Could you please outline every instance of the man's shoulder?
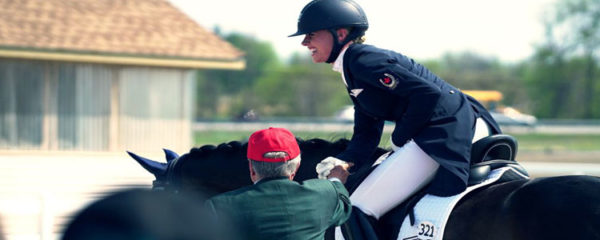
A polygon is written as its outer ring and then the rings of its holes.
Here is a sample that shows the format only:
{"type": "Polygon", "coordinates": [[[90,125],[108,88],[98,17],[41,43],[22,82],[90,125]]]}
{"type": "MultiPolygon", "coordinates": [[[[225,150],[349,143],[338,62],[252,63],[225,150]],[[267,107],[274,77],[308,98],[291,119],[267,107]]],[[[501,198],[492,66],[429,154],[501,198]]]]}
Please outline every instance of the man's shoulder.
{"type": "Polygon", "coordinates": [[[209,200],[213,202],[218,202],[222,201],[226,199],[231,199],[236,197],[237,196],[244,195],[251,191],[254,191],[255,185],[249,185],[251,186],[246,186],[241,188],[219,194],[212,197],[209,200]]]}
{"type": "Polygon", "coordinates": [[[309,179],[311,180],[306,180],[302,182],[302,185],[307,188],[311,188],[316,190],[331,191],[335,191],[337,192],[341,190],[341,189],[345,190],[345,189],[342,183],[338,181],[333,181],[321,179],[309,179]]]}
{"type": "Polygon", "coordinates": [[[292,189],[303,188],[316,189],[325,188],[330,189],[334,188],[332,182],[328,180],[318,179],[311,179],[300,182],[288,180],[278,180],[270,181],[263,183],[255,185],[257,189],[261,189],[261,190],[274,188],[281,189],[281,188],[286,189],[292,189]]]}
{"type": "Polygon", "coordinates": [[[281,187],[285,188],[288,186],[295,186],[300,185],[296,182],[285,179],[268,179],[262,180],[258,183],[240,188],[214,196],[210,199],[218,200],[225,199],[229,199],[241,196],[252,194],[259,191],[262,192],[269,192],[268,188],[269,189],[276,188],[281,188],[281,187]]]}
{"type": "Polygon", "coordinates": [[[332,183],[332,181],[323,179],[309,179],[302,182],[303,185],[331,185],[332,183]]]}

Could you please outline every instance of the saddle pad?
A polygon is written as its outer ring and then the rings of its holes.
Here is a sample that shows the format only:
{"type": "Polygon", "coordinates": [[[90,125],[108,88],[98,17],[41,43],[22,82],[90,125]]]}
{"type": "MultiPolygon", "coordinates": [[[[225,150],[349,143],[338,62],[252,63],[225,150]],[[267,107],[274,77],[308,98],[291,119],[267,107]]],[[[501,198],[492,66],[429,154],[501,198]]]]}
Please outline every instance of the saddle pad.
{"type": "Polygon", "coordinates": [[[501,178],[507,171],[511,173],[515,171],[509,167],[503,167],[491,171],[486,180],[476,185],[471,186],[461,193],[450,197],[440,197],[427,194],[418,202],[414,208],[415,225],[411,227],[409,216],[405,218],[400,229],[398,239],[405,240],[440,240],[443,238],[445,225],[453,208],[459,201],[463,197],[470,192],[481,187],[488,185],[495,182],[501,178]]]}

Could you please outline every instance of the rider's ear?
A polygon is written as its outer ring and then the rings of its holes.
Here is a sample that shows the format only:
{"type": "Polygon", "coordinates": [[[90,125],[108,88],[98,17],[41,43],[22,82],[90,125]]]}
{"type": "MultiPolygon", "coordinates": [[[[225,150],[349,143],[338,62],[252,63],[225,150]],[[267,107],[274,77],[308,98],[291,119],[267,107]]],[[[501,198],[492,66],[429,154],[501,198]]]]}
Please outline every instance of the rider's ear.
{"type": "Polygon", "coordinates": [[[349,32],[348,29],[344,28],[339,28],[341,29],[337,29],[336,32],[337,36],[337,40],[341,42],[342,41],[347,37],[349,32]]]}

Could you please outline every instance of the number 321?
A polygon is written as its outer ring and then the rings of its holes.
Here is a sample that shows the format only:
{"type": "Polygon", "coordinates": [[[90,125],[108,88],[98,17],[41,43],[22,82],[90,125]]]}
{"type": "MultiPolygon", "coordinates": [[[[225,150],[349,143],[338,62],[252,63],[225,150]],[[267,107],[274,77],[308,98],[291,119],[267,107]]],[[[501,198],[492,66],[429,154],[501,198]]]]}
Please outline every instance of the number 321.
{"type": "Polygon", "coordinates": [[[433,224],[425,223],[421,223],[420,226],[420,232],[417,234],[419,235],[427,237],[433,237],[434,235],[434,230],[435,228],[433,224]]]}

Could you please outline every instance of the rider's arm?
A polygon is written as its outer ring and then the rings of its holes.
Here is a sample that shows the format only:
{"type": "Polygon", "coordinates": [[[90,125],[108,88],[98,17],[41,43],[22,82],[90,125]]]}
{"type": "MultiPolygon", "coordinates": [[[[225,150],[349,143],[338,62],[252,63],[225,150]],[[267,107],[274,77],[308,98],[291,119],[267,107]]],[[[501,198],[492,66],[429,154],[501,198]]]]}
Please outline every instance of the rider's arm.
{"type": "Polygon", "coordinates": [[[354,125],[354,131],[350,142],[346,150],[336,156],[338,158],[344,161],[354,163],[357,168],[360,168],[363,164],[368,163],[368,159],[374,152],[379,144],[383,129],[384,121],[380,119],[376,119],[369,116],[356,109],[355,108],[354,125]]]}
{"type": "MultiPolygon", "coordinates": [[[[413,138],[428,122],[433,114],[436,107],[441,96],[441,91],[434,81],[442,81],[420,65],[415,63],[408,58],[404,57],[393,57],[389,55],[381,53],[367,52],[353,59],[352,58],[350,70],[356,80],[386,91],[396,96],[402,101],[406,103],[406,109],[396,109],[403,112],[397,115],[395,121],[396,125],[392,134],[393,143],[397,146],[401,147],[409,140],[413,138]]],[[[396,106],[392,103],[391,107],[396,106]]],[[[395,108],[390,111],[396,111],[395,108]]]]}

